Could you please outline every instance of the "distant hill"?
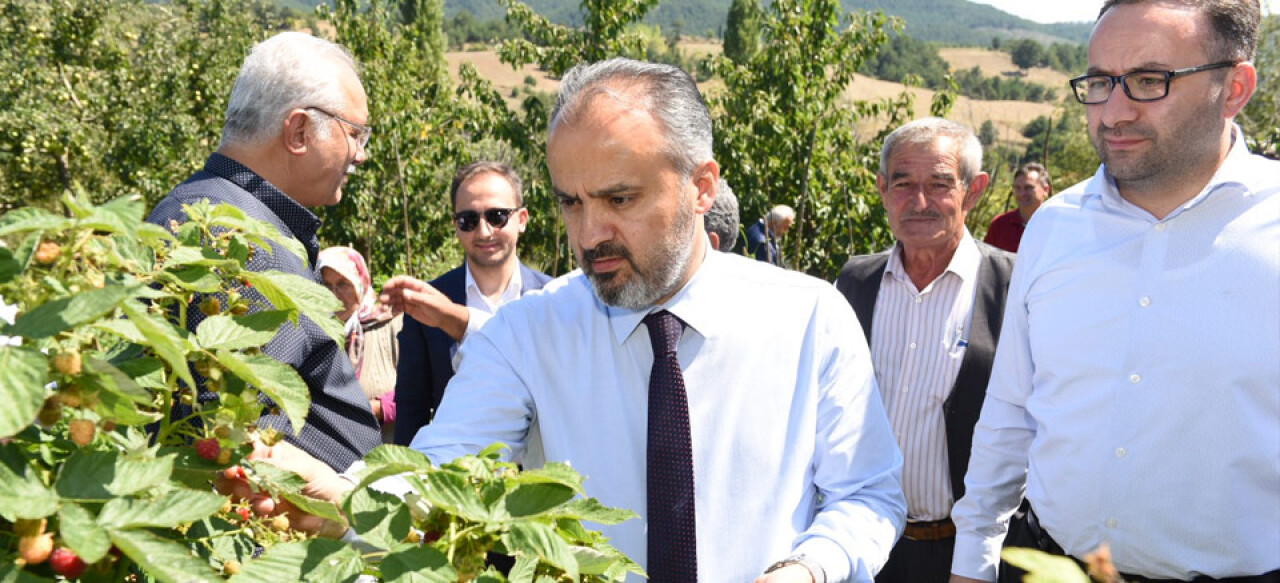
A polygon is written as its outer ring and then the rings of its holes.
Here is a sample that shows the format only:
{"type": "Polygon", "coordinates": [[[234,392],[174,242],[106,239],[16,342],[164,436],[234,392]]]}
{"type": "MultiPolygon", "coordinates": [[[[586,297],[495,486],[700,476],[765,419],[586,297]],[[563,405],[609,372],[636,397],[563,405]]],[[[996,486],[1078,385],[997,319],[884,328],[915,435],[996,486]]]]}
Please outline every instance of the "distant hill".
{"type": "MultiPolygon", "coordinates": [[[[906,33],[919,40],[965,46],[990,46],[993,37],[1010,38],[1033,38],[1044,44],[1055,42],[1083,43],[1087,41],[1091,23],[1071,23],[1041,24],[1012,15],[990,6],[963,0],[841,0],[846,10],[882,10],[887,14],[901,17],[906,23],[906,33]]],[[[665,33],[677,29],[685,35],[721,35],[731,0],[664,0],[646,17],[646,22],[659,25],[665,33]]],[[[525,0],[535,11],[555,22],[566,24],[582,24],[578,0],[525,0]]],[[[496,0],[444,0],[446,14],[451,17],[466,9],[480,21],[504,18],[505,11],[496,0]]],[[[312,7],[326,0],[276,0],[284,5],[312,7]]]]}

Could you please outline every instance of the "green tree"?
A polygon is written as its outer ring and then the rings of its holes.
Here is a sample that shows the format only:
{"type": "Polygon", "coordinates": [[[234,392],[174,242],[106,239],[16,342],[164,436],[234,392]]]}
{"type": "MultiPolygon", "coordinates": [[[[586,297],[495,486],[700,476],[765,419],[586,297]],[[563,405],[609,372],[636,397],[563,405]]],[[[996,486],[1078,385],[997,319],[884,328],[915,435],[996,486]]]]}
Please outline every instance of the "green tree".
{"type": "Polygon", "coordinates": [[[760,42],[760,24],[762,9],[758,0],[733,0],[728,13],[724,37],[724,55],[735,63],[740,65],[748,62],[758,49],[760,42]]]}
{"type": "Polygon", "coordinates": [[[1047,61],[1047,54],[1043,45],[1036,41],[1031,39],[1024,39],[1007,44],[1010,48],[1010,54],[1014,64],[1023,69],[1044,65],[1047,61]]]}
{"type": "Polygon", "coordinates": [[[1250,146],[1253,151],[1262,153],[1271,157],[1280,159],[1280,16],[1272,15],[1263,20],[1256,55],[1254,62],[1258,72],[1258,84],[1255,94],[1240,116],[1240,122],[1250,141],[1250,146]]]}
{"type": "Polygon", "coordinates": [[[992,121],[987,119],[983,123],[978,134],[979,139],[984,148],[988,148],[995,144],[998,138],[998,133],[992,121]]]}

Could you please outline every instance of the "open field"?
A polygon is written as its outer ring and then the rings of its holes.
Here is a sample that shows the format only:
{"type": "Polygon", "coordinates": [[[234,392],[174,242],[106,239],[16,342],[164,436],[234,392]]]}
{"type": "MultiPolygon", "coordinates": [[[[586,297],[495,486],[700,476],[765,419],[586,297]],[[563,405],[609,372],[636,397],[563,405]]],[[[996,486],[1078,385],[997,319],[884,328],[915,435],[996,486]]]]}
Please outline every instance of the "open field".
{"type": "MultiPolygon", "coordinates": [[[[1001,140],[1014,144],[1026,143],[1019,131],[1035,117],[1051,113],[1054,105],[1015,101],[985,101],[959,97],[952,111],[951,119],[978,128],[989,119],[995,124],[1001,140]]],[[[512,90],[524,88],[526,76],[535,78],[534,90],[549,93],[557,90],[560,82],[534,66],[527,66],[518,71],[501,62],[494,50],[446,53],[446,59],[455,78],[462,63],[471,62],[481,75],[489,80],[514,108],[522,97],[511,97],[512,90]]],[[[1007,54],[983,49],[943,49],[942,54],[952,65],[953,69],[981,67],[986,75],[998,75],[1006,71],[1017,71],[1007,54]]],[[[903,85],[858,75],[845,94],[849,100],[872,100],[896,96],[906,89],[903,85]]],[[[1059,95],[1065,95],[1066,76],[1050,69],[1030,70],[1024,79],[1062,88],[1059,95]]],[[[702,54],[720,52],[719,42],[700,40],[682,44],[681,48],[689,53],[702,54]]],[[[911,87],[915,99],[917,116],[927,115],[934,91],[911,87]]],[[[701,85],[705,93],[713,93],[722,87],[718,79],[701,85]]],[[[870,133],[876,129],[872,122],[855,130],[870,133]]]]}

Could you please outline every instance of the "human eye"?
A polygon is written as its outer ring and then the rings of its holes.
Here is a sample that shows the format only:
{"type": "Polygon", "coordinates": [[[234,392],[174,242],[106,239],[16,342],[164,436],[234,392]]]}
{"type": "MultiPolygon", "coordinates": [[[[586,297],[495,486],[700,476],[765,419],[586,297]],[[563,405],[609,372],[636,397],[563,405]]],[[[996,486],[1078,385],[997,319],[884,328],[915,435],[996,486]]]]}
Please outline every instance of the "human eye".
{"type": "Polygon", "coordinates": [[[581,204],[581,200],[579,198],[566,195],[556,195],[557,202],[560,207],[567,210],[573,207],[581,204]]]}
{"type": "Polygon", "coordinates": [[[623,207],[627,205],[631,201],[633,197],[627,196],[614,195],[609,197],[608,200],[609,204],[614,207],[623,207]]]}

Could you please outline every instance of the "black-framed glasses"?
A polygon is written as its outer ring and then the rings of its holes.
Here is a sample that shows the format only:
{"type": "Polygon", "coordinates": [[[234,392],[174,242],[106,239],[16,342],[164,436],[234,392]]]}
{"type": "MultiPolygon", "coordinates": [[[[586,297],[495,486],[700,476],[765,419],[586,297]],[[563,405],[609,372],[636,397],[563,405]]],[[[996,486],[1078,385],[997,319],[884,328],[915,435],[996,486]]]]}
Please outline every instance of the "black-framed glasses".
{"type": "Polygon", "coordinates": [[[514,208],[494,208],[486,209],[483,213],[473,210],[459,211],[452,216],[456,227],[463,232],[470,232],[478,228],[481,215],[494,230],[503,228],[508,222],[512,214],[524,207],[514,208]]]}
{"type": "Polygon", "coordinates": [[[1122,75],[1109,75],[1097,74],[1080,76],[1070,80],[1069,84],[1076,98],[1080,103],[1088,105],[1106,103],[1118,83],[1130,100],[1138,102],[1148,102],[1160,100],[1168,95],[1170,82],[1174,78],[1204,71],[1237,66],[1237,61],[1225,61],[1215,63],[1181,69],[1161,71],[1157,70],[1135,70],[1122,75]]]}
{"type": "Polygon", "coordinates": [[[353,122],[319,107],[313,106],[309,106],[304,109],[316,111],[340,122],[350,127],[355,131],[354,138],[362,149],[366,147],[372,132],[372,127],[365,125],[353,122]]]}

